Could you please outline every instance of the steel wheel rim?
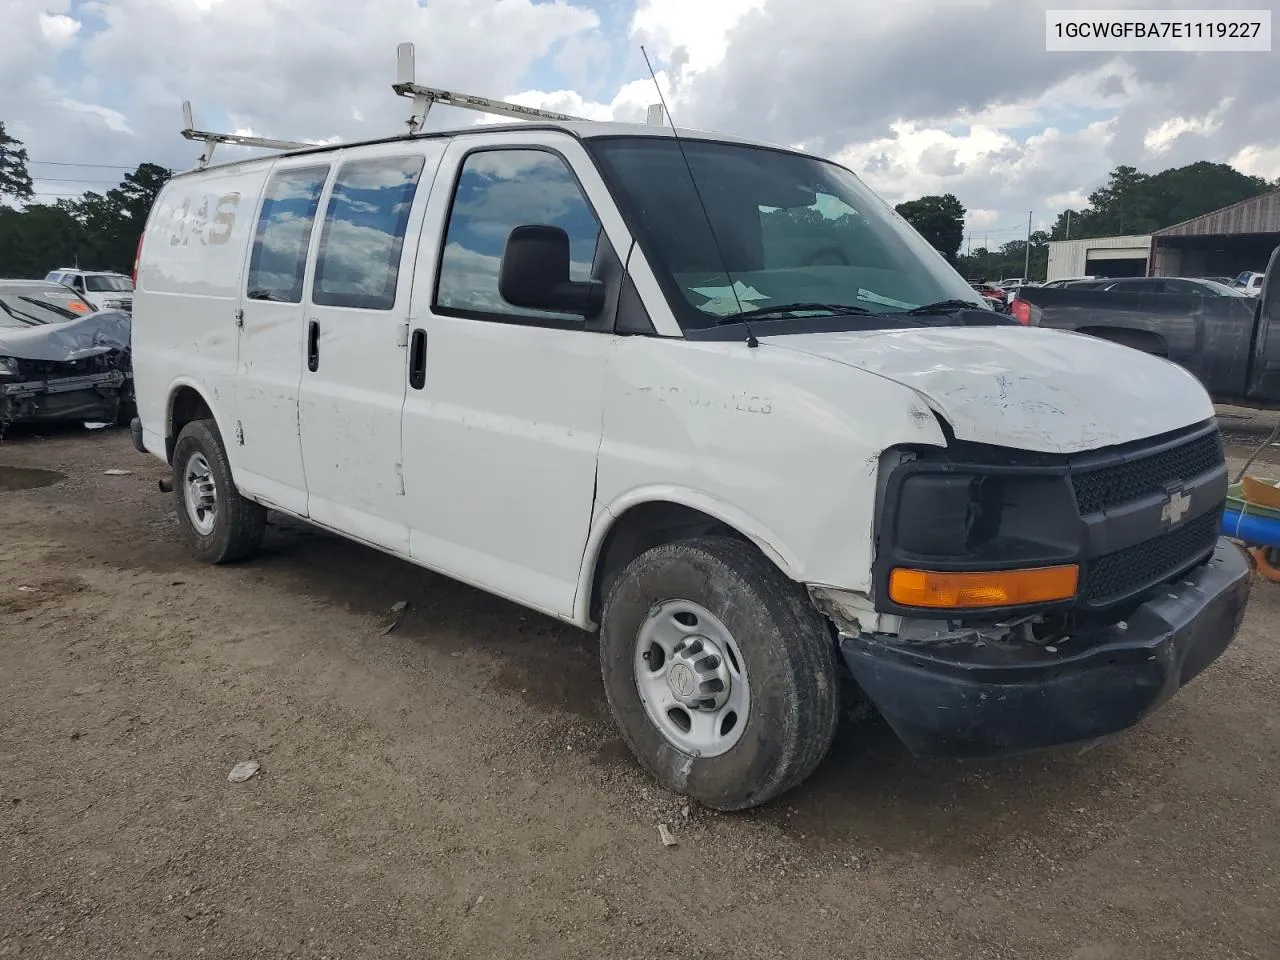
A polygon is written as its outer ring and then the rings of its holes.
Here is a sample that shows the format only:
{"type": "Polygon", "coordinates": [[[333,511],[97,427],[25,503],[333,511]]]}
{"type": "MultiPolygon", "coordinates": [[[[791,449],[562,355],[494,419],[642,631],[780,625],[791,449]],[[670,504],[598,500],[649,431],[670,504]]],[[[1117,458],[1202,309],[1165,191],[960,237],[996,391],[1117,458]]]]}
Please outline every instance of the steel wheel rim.
{"type": "Polygon", "coordinates": [[[188,517],[192,525],[201,536],[207,536],[212,533],[217,521],[217,485],[208,461],[202,453],[196,452],[187,459],[183,474],[183,499],[188,517]]]}
{"type": "Polygon", "coordinates": [[[744,657],[727,627],[707,609],[692,601],[670,600],[654,605],[637,633],[633,662],[636,687],[649,720],[672,746],[691,757],[715,757],[735,747],[746,727],[750,708],[750,692],[744,657]]]}

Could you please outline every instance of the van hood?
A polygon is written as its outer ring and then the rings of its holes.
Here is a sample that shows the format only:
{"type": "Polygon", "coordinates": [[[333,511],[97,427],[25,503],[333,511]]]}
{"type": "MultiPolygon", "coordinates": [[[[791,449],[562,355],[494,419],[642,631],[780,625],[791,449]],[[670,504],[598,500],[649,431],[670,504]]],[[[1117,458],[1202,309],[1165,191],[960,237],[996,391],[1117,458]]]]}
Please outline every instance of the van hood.
{"type": "Polygon", "coordinates": [[[1162,434],[1206,420],[1216,414],[1209,397],[1197,379],[1186,370],[1166,360],[1086,335],[1032,327],[994,326],[803,334],[761,338],[761,343],[854,367],[909,387],[949,423],[958,439],[1036,452],[1073,453],[1121,444],[1162,434]]]}

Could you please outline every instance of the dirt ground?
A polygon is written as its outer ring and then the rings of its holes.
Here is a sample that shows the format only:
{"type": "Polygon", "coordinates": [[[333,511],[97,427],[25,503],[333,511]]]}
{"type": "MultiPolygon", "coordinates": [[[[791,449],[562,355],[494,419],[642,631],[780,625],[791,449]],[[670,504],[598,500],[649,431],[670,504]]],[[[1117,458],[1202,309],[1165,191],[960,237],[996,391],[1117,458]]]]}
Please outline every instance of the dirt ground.
{"type": "Polygon", "coordinates": [[[169,500],[155,489],[164,466],[132,451],[126,431],[70,431],[0,441],[0,957],[433,958],[471,957],[694,958],[816,957],[1110,960],[1280,958],[1280,587],[1259,580],[1241,636],[1222,659],[1139,728],[1100,745],[993,764],[913,761],[880,723],[848,725],[813,780],[770,806],[744,815],[713,815],[657,790],[630,760],[607,715],[592,637],[352,544],[297,525],[273,523],[263,557],[231,568],[197,566],[180,543],[169,500]],[[248,758],[262,763],[257,778],[229,784],[229,768],[248,758]],[[403,623],[387,634],[393,603],[411,603],[403,623]],[[658,823],[668,823],[679,845],[663,847],[658,823]]]}

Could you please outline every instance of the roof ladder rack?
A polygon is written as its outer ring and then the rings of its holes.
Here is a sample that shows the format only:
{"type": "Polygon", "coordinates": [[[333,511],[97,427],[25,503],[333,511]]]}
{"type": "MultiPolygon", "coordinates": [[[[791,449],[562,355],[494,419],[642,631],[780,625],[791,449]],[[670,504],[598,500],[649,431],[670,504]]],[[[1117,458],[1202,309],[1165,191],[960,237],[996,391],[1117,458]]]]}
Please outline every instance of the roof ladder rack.
{"type": "Polygon", "coordinates": [[[400,96],[413,98],[412,112],[406,123],[411,134],[419,132],[422,128],[432,105],[437,103],[515,119],[540,119],[558,121],[580,121],[584,118],[483,97],[422,86],[416,83],[414,45],[410,43],[400,43],[397,48],[397,80],[392,89],[400,96]]]}
{"type": "Polygon", "coordinates": [[[183,101],[184,127],[180,133],[186,139],[205,143],[202,155],[197,165],[198,170],[205,168],[212,158],[216,145],[220,143],[251,147],[257,147],[278,150],[295,150],[315,145],[300,142],[286,141],[234,134],[224,134],[198,130],[194,129],[193,115],[190,101],[183,101]]]}

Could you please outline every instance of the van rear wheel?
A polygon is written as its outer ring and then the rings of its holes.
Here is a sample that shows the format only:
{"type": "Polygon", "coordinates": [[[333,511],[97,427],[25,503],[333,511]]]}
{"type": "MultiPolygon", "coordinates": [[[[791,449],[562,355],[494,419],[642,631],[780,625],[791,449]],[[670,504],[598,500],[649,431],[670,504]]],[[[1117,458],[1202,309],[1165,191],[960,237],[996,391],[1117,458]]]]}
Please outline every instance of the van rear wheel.
{"type": "Polygon", "coordinates": [[[243,497],[235,486],[224,444],[214,421],[204,419],[189,423],[182,429],[174,448],[173,462],[175,504],[179,525],[188,544],[199,559],[212,564],[228,563],[247,558],[259,548],[265,532],[266,512],[264,507],[243,497]]]}
{"type": "Polygon", "coordinates": [[[665,787],[717,810],[740,810],[760,805],[800,783],[815,769],[830,748],[838,720],[839,700],[833,640],[824,622],[801,590],[752,546],[730,538],[708,537],[657,546],[633,560],[614,581],[605,602],[600,635],[602,670],[607,697],[624,738],[637,760],[665,787]]]}

